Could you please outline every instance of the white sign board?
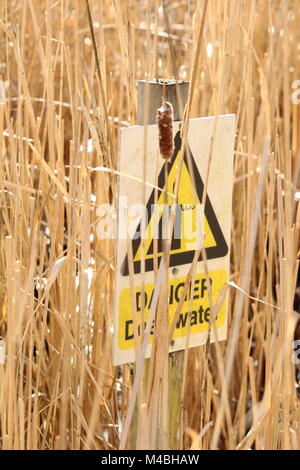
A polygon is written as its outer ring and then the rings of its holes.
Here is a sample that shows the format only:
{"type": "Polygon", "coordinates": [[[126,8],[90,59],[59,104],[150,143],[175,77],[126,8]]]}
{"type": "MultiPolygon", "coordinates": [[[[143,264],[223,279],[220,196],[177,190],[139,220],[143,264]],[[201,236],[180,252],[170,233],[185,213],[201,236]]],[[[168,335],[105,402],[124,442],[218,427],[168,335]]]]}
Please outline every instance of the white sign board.
{"type": "MultiPolygon", "coordinates": [[[[179,314],[169,352],[185,349],[188,319],[190,313],[190,331],[189,346],[193,347],[205,344],[207,340],[210,322],[209,281],[212,295],[212,303],[216,301],[222,288],[229,278],[229,255],[231,224],[235,122],[235,115],[214,117],[194,119],[190,121],[188,135],[188,152],[184,155],[179,185],[174,228],[170,254],[169,273],[169,323],[170,327],[184,287],[185,281],[193,260],[197,244],[199,228],[204,232],[204,244],[208,269],[208,277],[205,273],[204,262],[201,255],[197,264],[193,290],[188,292],[179,314]],[[215,130],[215,135],[211,161],[205,208],[201,208],[211,146],[212,135],[215,130]],[[193,308],[190,312],[191,296],[193,308]]],[[[135,361],[134,344],[134,317],[137,328],[140,332],[141,312],[145,323],[151,306],[151,301],[155,286],[155,273],[162,257],[163,215],[162,207],[167,202],[171,206],[173,201],[172,196],[181,155],[180,123],[174,123],[174,154],[168,165],[168,175],[167,186],[165,181],[164,160],[159,156],[158,145],[158,129],[156,125],[147,126],[146,205],[143,207],[143,184],[144,126],[137,126],[121,129],[120,140],[119,215],[115,304],[115,324],[114,365],[135,361]],[[169,194],[166,200],[165,187],[169,194]]],[[[215,323],[219,341],[227,338],[227,299],[219,310],[215,323]]],[[[146,355],[150,356],[153,333],[151,333],[146,355]]],[[[215,341],[214,334],[211,330],[210,340],[215,341]]]]}

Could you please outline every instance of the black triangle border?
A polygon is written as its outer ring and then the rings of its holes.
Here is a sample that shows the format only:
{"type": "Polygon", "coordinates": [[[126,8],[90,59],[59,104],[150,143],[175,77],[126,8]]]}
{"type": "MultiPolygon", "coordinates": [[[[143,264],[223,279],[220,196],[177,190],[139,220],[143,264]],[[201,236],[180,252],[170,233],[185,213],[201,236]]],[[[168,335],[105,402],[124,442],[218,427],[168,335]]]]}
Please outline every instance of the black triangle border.
{"type": "MultiPolygon", "coordinates": [[[[218,221],[208,195],[207,194],[205,206],[205,215],[212,231],[216,242],[216,246],[206,248],[206,258],[209,260],[223,257],[228,254],[228,246],[225,239],[218,221]]],[[[170,254],[170,260],[169,267],[175,267],[188,264],[192,262],[196,251],[192,250],[186,252],[170,254]]],[[[204,185],[198,169],[190,149],[189,150],[194,174],[194,178],[198,197],[200,202],[202,201],[204,185]]],[[[178,131],[174,140],[175,148],[173,156],[169,164],[169,173],[181,148],[181,142],[180,131],[178,131]]],[[[153,190],[146,206],[149,221],[151,215],[151,207],[154,203],[155,197],[155,190],[153,190]]],[[[121,275],[125,276],[129,276],[128,255],[126,255],[121,267],[121,275]]],[[[140,243],[140,237],[132,239],[133,259],[138,251],[140,243]]],[[[153,271],[154,267],[153,258],[145,259],[145,272],[153,271]]],[[[164,166],[159,174],[158,185],[160,188],[164,188],[165,182],[164,166]]],[[[141,272],[141,261],[134,261],[134,273],[137,274],[141,272]]],[[[183,159],[188,169],[189,167],[186,152],[183,159]]],[[[141,223],[137,228],[136,232],[140,233],[141,227],[141,223]]],[[[157,258],[159,263],[162,255],[158,253],[157,258]]],[[[158,199],[162,192],[158,190],[158,199]]],[[[204,260],[200,254],[199,261],[204,260]]]]}

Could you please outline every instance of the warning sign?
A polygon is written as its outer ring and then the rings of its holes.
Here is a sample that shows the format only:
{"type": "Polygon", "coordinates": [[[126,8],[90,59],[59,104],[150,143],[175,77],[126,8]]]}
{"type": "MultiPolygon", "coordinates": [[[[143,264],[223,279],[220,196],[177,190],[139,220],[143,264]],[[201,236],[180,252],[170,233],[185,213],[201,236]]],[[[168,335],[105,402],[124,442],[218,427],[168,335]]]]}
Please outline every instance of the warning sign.
{"type": "MultiPolygon", "coordinates": [[[[228,281],[229,269],[229,249],[231,218],[233,148],[234,143],[235,119],[234,115],[218,116],[211,158],[210,175],[205,203],[203,208],[204,182],[207,173],[212,134],[214,130],[215,117],[190,120],[188,139],[188,150],[181,158],[181,143],[179,123],[175,123],[174,154],[168,165],[167,182],[162,160],[158,154],[158,135],[157,126],[148,126],[146,183],[146,199],[143,192],[144,127],[121,128],[120,151],[119,212],[119,233],[117,255],[114,364],[118,365],[135,360],[134,347],[134,317],[137,324],[135,329],[140,335],[147,322],[155,287],[154,268],[160,265],[163,249],[164,228],[169,224],[163,219],[168,211],[164,210],[166,202],[170,212],[172,206],[178,169],[182,162],[176,205],[169,264],[169,323],[170,329],[183,292],[187,275],[198,245],[204,246],[209,274],[205,274],[203,256],[200,255],[193,284],[186,293],[180,311],[177,315],[172,344],[169,351],[183,350],[189,322],[190,347],[205,344],[210,326],[211,305],[215,303],[224,284],[228,281]],[[132,286],[129,271],[134,273],[132,286]]],[[[226,299],[219,309],[215,321],[219,340],[226,340],[226,299]]],[[[146,356],[151,354],[151,346],[155,325],[153,322],[146,356]]],[[[211,341],[215,340],[212,330],[210,334],[211,341]]]]}
{"type": "MultiPolygon", "coordinates": [[[[184,155],[183,165],[181,173],[178,195],[177,207],[175,221],[175,230],[173,234],[170,256],[170,267],[182,265],[192,262],[195,253],[196,245],[197,205],[200,206],[203,198],[204,185],[195,161],[190,151],[190,156],[196,192],[195,198],[192,180],[188,170],[187,154],[184,155]],[[191,221],[190,228],[184,226],[184,222],[191,221]],[[194,236],[186,238],[190,231],[194,236]],[[189,217],[184,217],[187,210],[189,213],[189,217]]],[[[132,244],[134,260],[134,273],[140,273],[141,269],[141,234],[144,235],[145,250],[145,267],[146,271],[153,271],[154,241],[154,219],[157,214],[153,214],[153,207],[155,207],[155,192],[154,188],[147,204],[147,215],[146,220],[150,220],[145,236],[143,233],[140,222],[134,237],[132,244]]],[[[207,259],[217,258],[225,256],[229,250],[208,195],[206,199],[204,214],[204,226],[206,255],[207,259]]],[[[181,143],[180,132],[178,131],[175,138],[175,149],[173,157],[169,164],[168,179],[168,188],[174,189],[176,176],[179,162],[181,147],[181,143]]],[[[162,207],[164,202],[164,195],[162,190],[158,190],[159,233],[157,237],[158,241],[158,256],[162,257],[162,242],[163,210],[159,208],[162,207]]],[[[159,188],[165,188],[166,185],[164,168],[162,168],[158,180],[158,184],[159,188]]],[[[128,264],[128,257],[127,255],[121,268],[123,275],[129,275],[128,264]]],[[[169,206],[172,207],[172,200],[169,196],[169,206]]]]}

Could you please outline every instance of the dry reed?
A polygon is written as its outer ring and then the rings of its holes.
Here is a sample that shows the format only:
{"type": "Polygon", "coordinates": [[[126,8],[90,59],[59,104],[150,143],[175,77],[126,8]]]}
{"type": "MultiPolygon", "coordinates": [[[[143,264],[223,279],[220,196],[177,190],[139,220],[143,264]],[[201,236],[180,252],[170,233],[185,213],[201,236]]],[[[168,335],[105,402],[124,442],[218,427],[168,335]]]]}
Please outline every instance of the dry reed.
{"type": "MultiPolygon", "coordinates": [[[[299,338],[298,318],[299,306],[295,301],[299,264],[300,207],[299,203],[300,147],[300,105],[292,102],[293,83],[300,78],[300,12],[297,0],[164,0],[112,0],[83,2],[78,0],[3,0],[0,5],[0,317],[0,336],[5,349],[5,363],[0,365],[0,449],[119,449],[128,407],[133,406],[133,368],[129,365],[116,368],[112,365],[113,305],[116,241],[97,239],[98,207],[104,203],[115,204],[117,199],[118,150],[118,128],[136,123],[136,80],[151,78],[190,79],[191,85],[186,118],[227,113],[237,113],[234,176],[233,222],[231,246],[231,284],[225,287],[229,294],[229,324],[227,341],[211,346],[209,358],[205,347],[191,349],[185,352],[184,381],[177,447],[200,449],[300,449],[299,371],[292,361],[293,341],[299,338]]],[[[149,427],[140,400],[146,397],[140,387],[136,419],[129,424],[125,447],[143,447],[155,442],[156,430],[149,427]]],[[[152,362],[151,378],[161,374],[159,362],[152,362]]],[[[157,399],[154,388],[149,404],[153,405],[157,399]]],[[[137,344],[137,354],[141,353],[141,344],[137,344]]],[[[144,171],[144,186],[149,183],[144,171]]]]}

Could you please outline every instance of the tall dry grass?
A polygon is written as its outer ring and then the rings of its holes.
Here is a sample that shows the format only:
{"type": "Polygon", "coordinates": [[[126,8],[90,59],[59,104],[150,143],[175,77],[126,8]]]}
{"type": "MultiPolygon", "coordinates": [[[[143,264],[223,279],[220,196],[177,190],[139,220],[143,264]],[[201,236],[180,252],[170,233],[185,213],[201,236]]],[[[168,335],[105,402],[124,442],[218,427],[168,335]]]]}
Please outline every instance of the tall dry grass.
{"type": "MultiPolygon", "coordinates": [[[[300,154],[300,105],[291,103],[292,83],[300,77],[300,13],[298,0],[209,0],[199,58],[196,53],[204,4],[203,0],[89,0],[99,61],[95,57],[85,0],[3,0],[0,5],[0,199],[1,203],[0,262],[0,334],[6,349],[6,361],[0,368],[0,448],[5,449],[115,449],[119,447],[122,429],[132,393],[133,369],[130,365],[114,368],[112,364],[113,304],[116,241],[99,240],[96,236],[97,206],[117,201],[117,176],[108,170],[118,168],[118,128],[136,123],[136,80],[154,77],[192,79],[194,87],[191,117],[229,113],[237,113],[234,177],[233,220],[231,251],[231,278],[234,284],[229,287],[229,325],[227,341],[212,346],[209,358],[205,348],[195,348],[185,352],[184,385],[181,417],[177,432],[176,448],[273,449],[300,449],[298,372],[291,359],[298,318],[294,303],[298,272],[300,211],[295,195],[299,190],[300,154]],[[94,148],[87,146],[90,138],[94,148]]],[[[148,428],[135,416],[130,429],[138,428],[139,442],[146,445],[148,428]]],[[[135,447],[135,438],[127,439],[127,448],[135,447]]]]}

